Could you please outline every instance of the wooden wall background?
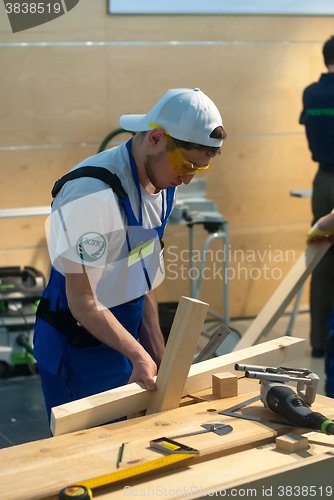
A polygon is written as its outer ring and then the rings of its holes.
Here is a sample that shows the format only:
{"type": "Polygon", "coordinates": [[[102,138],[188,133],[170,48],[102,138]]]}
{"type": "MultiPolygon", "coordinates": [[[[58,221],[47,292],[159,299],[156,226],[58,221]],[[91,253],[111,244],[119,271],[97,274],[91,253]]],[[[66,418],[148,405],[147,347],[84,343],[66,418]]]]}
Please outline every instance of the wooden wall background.
{"type": "MultiPolygon", "coordinates": [[[[305,247],[305,236],[311,220],[310,200],[291,198],[289,190],[311,188],[316,168],[310,157],[303,128],[298,124],[303,89],[325,71],[321,53],[323,41],[334,33],[333,17],[273,16],[113,16],[107,15],[107,0],[80,0],[79,4],[64,16],[41,26],[13,34],[6,16],[4,4],[0,2],[0,208],[11,208],[48,205],[51,201],[50,190],[55,180],[83,159],[96,153],[103,138],[118,126],[118,119],[121,114],[147,112],[170,87],[198,87],[210,96],[220,109],[228,135],[220,156],[207,174],[207,197],[214,200],[229,223],[232,260],[230,266],[236,274],[230,282],[231,315],[235,317],[257,314],[305,247]],[[241,249],[249,261],[242,262],[241,249]]],[[[0,220],[0,265],[32,265],[49,275],[49,261],[44,232],[44,217],[0,220]]],[[[176,266],[168,247],[178,254],[188,247],[188,234],[185,226],[168,226],[165,237],[167,278],[158,290],[159,302],[176,301],[183,294],[189,294],[189,280],[181,276],[180,265],[188,266],[179,256],[176,266]],[[176,270],[180,277],[174,280],[176,270]]],[[[209,260],[200,298],[209,302],[211,310],[223,313],[223,284],[217,272],[221,264],[209,260]]],[[[208,234],[201,226],[196,229],[196,248],[200,249],[208,234]]],[[[221,241],[210,246],[215,254],[221,247],[221,241]]],[[[302,302],[308,303],[306,291],[302,302]]]]}

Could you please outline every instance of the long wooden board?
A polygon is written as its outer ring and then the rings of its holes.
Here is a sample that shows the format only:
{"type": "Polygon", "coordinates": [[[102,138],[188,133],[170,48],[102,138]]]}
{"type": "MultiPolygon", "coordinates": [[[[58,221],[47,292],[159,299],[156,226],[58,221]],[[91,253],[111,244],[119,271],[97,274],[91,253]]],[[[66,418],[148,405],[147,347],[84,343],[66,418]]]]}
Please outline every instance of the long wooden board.
{"type": "Polygon", "coordinates": [[[181,297],[174,319],[169,336],[167,344],[156,381],[157,388],[155,392],[151,395],[147,409],[147,414],[149,414],[178,407],[180,402],[190,367],[192,363],[198,342],[206,316],[208,308],[208,304],[192,298],[181,297]]]}
{"type": "Polygon", "coordinates": [[[181,498],[203,499],[208,498],[234,498],[238,499],[247,498],[297,498],[331,498],[334,491],[332,484],[332,474],[334,465],[333,446],[329,439],[326,444],[312,444],[305,453],[287,453],[277,451],[274,443],[197,464],[193,464],[171,475],[164,474],[161,478],[145,478],[138,483],[134,481],[125,488],[110,488],[100,496],[98,500],[118,500],[121,495],[135,496],[140,494],[144,498],[150,494],[164,492],[163,499],[175,499],[176,491],[181,498]]]}
{"type": "Polygon", "coordinates": [[[326,241],[310,244],[280,284],[274,293],[239,341],[234,350],[240,350],[248,347],[254,345],[261,335],[264,335],[269,332],[303,284],[307,278],[312,272],[323,256],[332,245],[326,241]]]}
{"type": "MultiPolygon", "coordinates": [[[[249,385],[249,392],[234,398],[222,399],[193,405],[113,424],[0,450],[0,463],[1,499],[10,500],[33,500],[57,498],[55,495],[64,487],[100,475],[117,471],[116,462],[120,444],[125,443],[124,453],[121,468],[125,468],[159,458],[159,453],[149,449],[149,441],[163,436],[170,437],[200,430],[202,424],[217,421],[231,425],[234,431],[224,436],[219,436],[211,432],[206,434],[191,436],[178,440],[199,450],[201,456],[192,462],[204,467],[205,483],[214,485],[218,475],[214,472],[215,458],[229,456],[225,463],[230,465],[231,475],[236,468],[239,475],[248,475],[247,471],[238,468],[238,457],[240,452],[274,442],[276,436],[292,431],[287,425],[267,424],[220,415],[219,412],[259,394],[259,387],[252,381],[243,380],[249,385]]],[[[173,488],[177,483],[180,476],[185,485],[196,477],[193,473],[188,476],[186,468],[181,466],[174,476],[166,475],[160,484],[173,488]]],[[[311,408],[330,418],[334,416],[333,400],[321,397],[311,408]]],[[[261,402],[257,401],[242,412],[266,418],[272,414],[264,408],[261,402]]],[[[113,498],[120,498],[124,493],[124,484],[116,488],[111,486],[108,494],[113,498]]],[[[276,453],[272,453],[271,468],[275,467],[276,453]]],[[[137,487],[141,487],[142,479],[136,481],[137,487]]],[[[228,477],[224,475],[220,484],[228,477]]]]}
{"type": "MultiPolygon", "coordinates": [[[[146,409],[152,394],[145,390],[138,383],[134,383],[53,408],[51,418],[51,428],[53,435],[59,435],[103,424],[117,418],[146,409]]],[[[296,358],[300,357],[305,347],[305,340],[291,337],[283,337],[265,343],[195,364],[191,366],[189,373],[182,395],[192,394],[212,386],[212,374],[221,371],[233,371],[235,363],[244,362],[251,364],[261,364],[278,366],[296,358]]]]}

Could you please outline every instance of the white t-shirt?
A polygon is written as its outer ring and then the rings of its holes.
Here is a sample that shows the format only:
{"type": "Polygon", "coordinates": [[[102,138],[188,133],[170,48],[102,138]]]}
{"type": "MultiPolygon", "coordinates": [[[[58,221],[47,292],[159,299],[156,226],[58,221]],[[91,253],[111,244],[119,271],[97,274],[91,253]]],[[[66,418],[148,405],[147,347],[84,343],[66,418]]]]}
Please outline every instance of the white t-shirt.
{"type": "MultiPolygon", "coordinates": [[[[104,288],[103,297],[97,297],[105,307],[112,307],[139,297],[149,290],[142,265],[140,259],[144,265],[154,246],[146,245],[137,259],[135,254],[130,260],[127,248],[126,235],[127,221],[126,214],[117,197],[109,186],[98,179],[83,177],[66,183],[53,201],[51,214],[46,223],[49,251],[52,264],[61,274],[65,275],[64,260],[66,258],[66,272],[82,272],[82,263],[86,266],[88,273],[99,268],[105,283],[110,283],[104,288]]],[[[118,176],[129,198],[134,214],[138,221],[140,210],[138,192],[132,176],[128,152],[125,143],[117,147],[105,151],[87,159],[78,165],[74,169],[86,166],[97,166],[106,168],[118,176]]],[[[162,196],[164,196],[164,211],[167,207],[166,190],[155,194],[149,193],[140,185],[142,201],[142,228],[149,229],[160,226],[162,218],[162,196]]],[[[156,287],[165,278],[161,251],[159,269],[150,276],[152,288],[156,287]]],[[[154,238],[158,241],[158,234],[153,230],[154,238]]],[[[138,231],[133,226],[131,230],[138,231]]]]}

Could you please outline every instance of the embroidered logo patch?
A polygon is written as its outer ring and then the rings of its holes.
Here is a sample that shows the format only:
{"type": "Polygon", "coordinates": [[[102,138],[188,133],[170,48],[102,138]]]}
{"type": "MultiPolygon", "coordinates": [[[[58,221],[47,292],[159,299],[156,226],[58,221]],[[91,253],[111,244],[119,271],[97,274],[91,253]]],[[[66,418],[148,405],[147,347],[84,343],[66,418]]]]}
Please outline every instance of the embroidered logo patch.
{"type": "Polygon", "coordinates": [[[78,239],[76,247],[78,255],[83,261],[88,262],[94,262],[100,259],[104,254],[106,250],[106,241],[104,237],[100,234],[95,232],[88,232],[83,235],[78,239]]]}

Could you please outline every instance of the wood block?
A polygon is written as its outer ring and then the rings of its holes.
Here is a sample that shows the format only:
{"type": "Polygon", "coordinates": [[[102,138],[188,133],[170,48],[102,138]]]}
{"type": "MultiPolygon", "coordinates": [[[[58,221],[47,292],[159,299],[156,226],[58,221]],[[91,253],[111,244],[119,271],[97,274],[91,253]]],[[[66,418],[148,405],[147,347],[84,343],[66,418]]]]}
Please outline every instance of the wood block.
{"type": "Polygon", "coordinates": [[[300,450],[308,448],[308,437],[291,433],[286,435],[280,436],[276,438],[276,448],[290,453],[296,452],[300,450]]]}
{"type": "Polygon", "coordinates": [[[213,374],[212,377],[212,391],[214,395],[220,398],[233,397],[238,395],[238,381],[237,376],[233,374],[228,372],[213,374]]]}
{"type": "Polygon", "coordinates": [[[198,341],[204,323],[208,308],[208,304],[195,299],[181,297],[174,319],[159,371],[156,381],[157,389],[151,395],[147,410],[147,414],[155,413],[160,411],[172,409],[178,407],[181,399],[191,364],[192,364],[198,341]]]}

